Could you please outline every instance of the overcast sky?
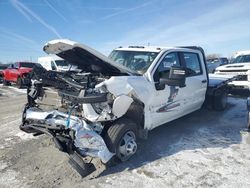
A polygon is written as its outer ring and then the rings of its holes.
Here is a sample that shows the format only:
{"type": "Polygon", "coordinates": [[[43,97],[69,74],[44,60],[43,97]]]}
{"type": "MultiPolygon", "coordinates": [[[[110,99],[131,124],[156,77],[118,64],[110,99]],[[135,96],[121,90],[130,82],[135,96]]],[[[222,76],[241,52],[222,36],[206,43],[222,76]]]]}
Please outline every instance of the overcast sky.
{"type": "Polygon", "coordinates": [[[233,52],[241,50],[250,50],[250,0],[196,0],[192,1],[182,0],[125,0],[69,0],[0,0],[0,61],[5,62],[28,60],[37,61],[37,57],[45,55],[41,48],[47,41],[58,38],[66,38],[80,42],[90,46],[107,55],[115,47],[129,45],[152,45],[167,46],[190,45],[198,45],[203,47],[207,53],[216,53],[226,56],[230,56],[233,52]]]}

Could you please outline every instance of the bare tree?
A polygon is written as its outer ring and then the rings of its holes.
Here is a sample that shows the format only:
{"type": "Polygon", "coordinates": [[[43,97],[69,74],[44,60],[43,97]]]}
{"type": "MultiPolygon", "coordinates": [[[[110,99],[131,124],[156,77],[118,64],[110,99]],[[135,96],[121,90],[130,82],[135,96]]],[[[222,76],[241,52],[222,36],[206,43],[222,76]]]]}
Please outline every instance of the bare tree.
{"type": "Polygon", "coordinates": [[[208,54],[206,57],[206,59],[210,59],[219,58],[220,56],[220,54],[208,54]]]}

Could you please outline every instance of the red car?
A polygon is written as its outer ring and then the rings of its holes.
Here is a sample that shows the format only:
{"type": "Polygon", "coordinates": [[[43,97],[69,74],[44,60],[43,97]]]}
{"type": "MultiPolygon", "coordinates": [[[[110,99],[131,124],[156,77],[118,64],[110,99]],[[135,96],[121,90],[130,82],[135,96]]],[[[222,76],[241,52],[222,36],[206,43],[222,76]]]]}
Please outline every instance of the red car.
{"type": "Polygon", "coordinates": [[[32,69],[35,64],[36,63],[28,62],[16,62],[18,63],[10,64],[8,67],[8,68],[2,71],[3,80],[3,84],[6,85],[10,85],[11,82],[17,83],[16,84],[18,88],[22,88],[26,83],[25,77],[26,78],[28,74],[28,73],[32,71],[32,69]]]}

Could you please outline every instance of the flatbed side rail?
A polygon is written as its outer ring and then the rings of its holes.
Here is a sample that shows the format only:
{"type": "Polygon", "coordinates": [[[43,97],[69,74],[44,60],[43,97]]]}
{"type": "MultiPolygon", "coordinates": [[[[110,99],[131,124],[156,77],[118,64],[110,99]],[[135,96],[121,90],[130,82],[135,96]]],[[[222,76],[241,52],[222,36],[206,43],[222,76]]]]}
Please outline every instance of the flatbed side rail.
{"type": "Polygon", "coordinates": [[[225,75],[221,75],[209,74],[209,78],[208,93],[214,92],[215,90],[220,89],[226,87],[228,83],[233,81],[237,79],[239,77],[237,76],[225,75]]]}

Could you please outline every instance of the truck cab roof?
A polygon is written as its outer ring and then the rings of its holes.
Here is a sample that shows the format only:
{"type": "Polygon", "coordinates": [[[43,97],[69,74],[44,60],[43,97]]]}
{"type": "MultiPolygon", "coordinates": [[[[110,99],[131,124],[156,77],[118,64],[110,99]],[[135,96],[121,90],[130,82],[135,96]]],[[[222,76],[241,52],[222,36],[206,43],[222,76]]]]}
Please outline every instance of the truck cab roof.
{"type": "Polygon", "coordinates": [[[113,50],[120,51],[135,51],[142,52],[140,51],[149,52],[159,52],[157,53],[168,50],[172,50],[185,49],[183,48],[191,49],[188,47],[173,47],[157,46],[129,46],[125,47],[119,47],[113,50]]]}

